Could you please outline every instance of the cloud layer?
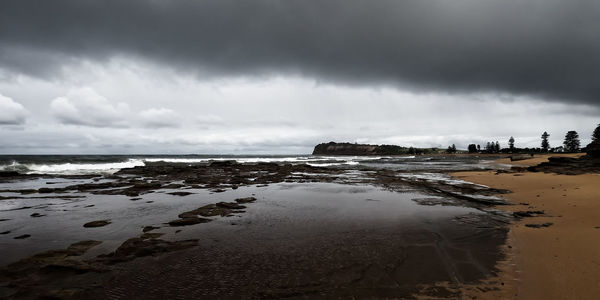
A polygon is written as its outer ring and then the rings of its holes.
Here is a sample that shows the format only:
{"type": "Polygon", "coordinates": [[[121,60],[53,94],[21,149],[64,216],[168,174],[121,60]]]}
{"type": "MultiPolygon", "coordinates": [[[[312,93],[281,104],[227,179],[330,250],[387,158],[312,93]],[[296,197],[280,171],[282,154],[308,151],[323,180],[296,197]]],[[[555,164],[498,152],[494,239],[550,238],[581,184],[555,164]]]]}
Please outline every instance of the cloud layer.
{"type": "Polygon", "coordinates": [[[114,105],[94,90],[90,88],[77,88],[68,92],[66,96],[55,98],[50,104],[50,108],[53,115],[63,124],[79,125],[101,127],[121,127],[125,125],[126,119],[129,115],[129,106],[125,103],[118,103],[114,105]]]}
{"type": "Polygon", "coordinates": [[[591,0],[503,0],[408,0],[404,1],[338,0],[309,1],[301,0],[272,1],[268,0],[246,1],[222,0],[192,1],[96,1],[64,0],[50,1],[11,0],[0,3],[0,67],[33,76],[55,77],[64,65],[81,61],[105,62],[115,57],[130,57],[154,62],[202,77],[298,75],[343,85],[384,85],[419,91],[504,93],[533,96],[547,100],[600,105],[600,29],[600,2],[591,0]]]}
{"type": "Polygon", "coordinates": [[[0,95],[0,125],[20,125],[24,124],[26,119],[27,113],[26,109],[21,104],[16,102],[12,99],[1,94],[0,95]]]}

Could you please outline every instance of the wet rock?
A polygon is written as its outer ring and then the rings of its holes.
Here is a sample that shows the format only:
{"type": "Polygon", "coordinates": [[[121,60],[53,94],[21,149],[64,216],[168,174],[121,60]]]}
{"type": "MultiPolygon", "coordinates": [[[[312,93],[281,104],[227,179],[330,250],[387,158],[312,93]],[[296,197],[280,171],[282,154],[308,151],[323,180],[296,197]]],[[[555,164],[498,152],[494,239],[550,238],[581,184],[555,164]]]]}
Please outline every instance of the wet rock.
{"type": "Polygon", "coordinates": [[[190,195],[195,193],[181,191],[179,192],[171,192],[167,194],[178,196],[185,196],[190,195]]]}
{"type": "Polygon", "coordinates": [[[140,236],[141,239],[155,239],[160,237],[165,234],[163,233],[151,233],[147,232],[149,233],[145,233],[140,236]]]}
{"type": "Polygon", "coordinates": [[[143,198],[137,197],[135,198],[131,198],[130,201],[135,201],[140,200],[143,198]]]}
{"type": "Polygon", "coordinates": [[[108,220],[98,220],[96,221],[92,221],[84,224],[83,227],[89,228],[100,227],[106,226],[107,225],[112,223],[108,220]]]}
{"type": "Polygon", "coordinates": [[[33,213],[29,216],[34,217],[40,217],[45,216],[45,215],[38,213],[33,213]]]}
{"type": "Polygon", "coordinates": [[[517,211],[513,212],[513,216],[518,218],[533,217],[545,214],[545,212],[543,211],[534,211],[531,210],[527,211],[517,211]]]}
{"type": "Polygon", "coordinates": [[[246,207],[235,202],[220,202],[215,205],[220,208],[233,209],[242,209],[246,208],[246,207]]]}
{"type": "MultiPolygon", "coordinates": [[[[100,272],[104,270],[87,262],[71,259],[75,257],[83,255],[88,249],[101,243],[100,241],[83,241],[72,244],[65,249],[52,250],[36,254],[13,263],[0,270],[0,274],[3,274],[3,279],[11,285],[20,287],[20,292],[31,292],[31,287],[40,287],[40,284],[52,282],[52,287],[56,288],[53,283],[62,278],[72,278],[73,275],[86,273],[92,271],[100,272]]],[[[39,297],[29,297],[32,298],[41,298],[39,297]]]]}
{"type": "Polygon", "coordinates": [[[600,158],[588,154],[580,158],[564,157],[549,157],[548,162],[544,162],[536,166],[528,167],[528,171],[535,172],[555,173],[569,175],[575,175],[587,173],[596,173],[600,172],[600,158]]]}
{"type": "Polygon", "coordinates": [[[235,199],[235,202],[240,203],[251,203],[256,201],[257,199],[254,197],[246,197],[244,198],[239,198],[235,199]]]}
{"type": "Polygon", "coordinates": [[[19,236],[14,237],[14,239],[25,239],[30,237],[32,236],[28,234],[24,234],[19,236]]]}
{"type": "Polygon", "coordinates": [[[187,186],[183,184],[169,184],[164,186],[161,188],[168,189],[177,189],[182,188],[187,186]]]}
{"type": "Polygon", "coordinates": [[[55,189],[53,188],[40,188],[39,190],[38,188],[38,193],[51,193],[55,192],[55,189]]]}
{"type": "Polygon", "coordinates": [[[146,226],[141,230],[145,233],[156,229],[158,229],[161,227],[150,226],[146,226]]]}
{"type": "Polygon", "coordinates": [[[549,222],[548,223],[536,224],[525,224],[526,227],[535,228],[539,228],[548,227],[553,225],[553,223],[549,222]]]}
{"type": "Polygon", "coordinates": [[[21,174],[15,171],[0,171],[0,177],[19,177],[21,174]]]}
{"type": "Polygon", "coordinates": [[[88,208],[96,206],[92,204],[91,205],[87,205],[83,207],[85,208],[88,208]]]}
{"type": "Polygon", "coordinates": [[[5,232],[0,232],[0,234],[4,235],[7,234],[8,234],[12,231],[3,231],[5,232]]]}
{"type": "Polygon", "coordinates": [[[195,217],[185,217],[187,218],[183,218],[176,220],[175,220],[168,222],[169,225],[174,227],[185,226],[193,225],[202,223],[206,223],[211,221],[211,219],[195,217]]]}
{"type": "Polygon", "coordinates": [[[168,252],[186,249],[197,245],[197,240],[186,240],[173,242],[157,239],[153,239],[131,238],[126,241],[113,252],[107,255],[102,255],[98,258],[106,263],[111,264],[132,260],[138,257],[151,256],[157,256],[168,252]]]}
{"type": "MultiPolygon", "coordinates": [[[[451,199],[445,198],[416,198],[411,200],[421,205],[430,206],[434,206],[438,205],[445,206],[457,206],[461,204],[451,199]]],[[[377,201],[375,200],[370,200],[373,201],[377,201]]]]}
{"type": "Polygon", "coordinates": [[[197,209],[185,212],[180,214],[179,217],[182,218],[202,216],[204,217],[219,216],[226,216],[232,213],[232,210],[227,208],[217,206],[216,204],[208,204],[197,209]]]}

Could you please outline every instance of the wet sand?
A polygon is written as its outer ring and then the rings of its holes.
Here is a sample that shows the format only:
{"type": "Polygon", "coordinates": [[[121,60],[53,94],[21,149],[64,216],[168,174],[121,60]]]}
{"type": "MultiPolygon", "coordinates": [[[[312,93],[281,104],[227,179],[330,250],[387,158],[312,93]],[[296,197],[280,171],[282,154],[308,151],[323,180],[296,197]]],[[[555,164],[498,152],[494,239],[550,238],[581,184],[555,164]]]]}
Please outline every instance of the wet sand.
{"type": "MultiPolygon", "coordinates": [[[[483,299],[598,299],[600,290],[600,174],[564,175],[536,172],[499,173],[491,171],[485,172],[460,172],[452,174],[458,178],[500,189],[507,189],[513,192],[501,196],[516,205],[497,207],[510,212],[543,212],[543,214],[535,213],[511,224],[507,242],[504,250],[507,254],[507,259],[497,265],[501,271],[498,277],[489,279],[486,285],[465,286],[465,295],[483,299]]],[[[511,163],[524,167],[535,165],[547,160],[548,155],[511,163]]]]}

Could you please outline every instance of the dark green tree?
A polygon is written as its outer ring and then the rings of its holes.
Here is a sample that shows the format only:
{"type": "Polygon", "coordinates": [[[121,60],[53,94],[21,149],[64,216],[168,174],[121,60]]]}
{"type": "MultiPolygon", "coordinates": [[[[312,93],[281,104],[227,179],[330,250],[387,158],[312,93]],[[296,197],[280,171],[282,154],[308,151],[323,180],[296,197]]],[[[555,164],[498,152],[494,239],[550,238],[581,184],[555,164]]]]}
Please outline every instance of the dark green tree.
{"type": "Polygon", "coordinates": [[[511,136],[508,142],[511,153],[514,149],[514,145],[515,141],[514,137],[511,136]]]}
{"type": "Polygon", "coordinates": [[[597,141],[595,140],[600,140],[600,124],[598,124],[598,125],[595,129],[592,135],[592,142],[597,141]]]}
{"type": "Polygon", "coordinates": [[[563,144],[566,152],[578,152],[580,149],[580,142],[578,134],[576,131],[568,131],[565,137],[563,144]]]}
{"type": "Polygon", "coordinates": [[[446,152],[449,153],[456,153],[456,148],[455,144],[453,144],[447,148],[446,152]]]}
{"type": "Polygon", "coordinates": [[[478,152],[477,147],[477,145],[473,144],[469,144],[468,147],[468,152],[470,153],[474,153],[478,152]]]}
{"type": "Polygon", "coordinates": [[[550,147],[548,140],[548,138],[550,135],[546,132],[544,132],[541,137],[542,138],[541,147],[542,151],[544,152],[548,152],[548,150],[550,147]]]}
{"type": "Polygon", "coordinates": [[[495,153],[499,153],[500,151],[500,145],[498,141],[496,141],[494,147],[494,151],[495,153]]]}

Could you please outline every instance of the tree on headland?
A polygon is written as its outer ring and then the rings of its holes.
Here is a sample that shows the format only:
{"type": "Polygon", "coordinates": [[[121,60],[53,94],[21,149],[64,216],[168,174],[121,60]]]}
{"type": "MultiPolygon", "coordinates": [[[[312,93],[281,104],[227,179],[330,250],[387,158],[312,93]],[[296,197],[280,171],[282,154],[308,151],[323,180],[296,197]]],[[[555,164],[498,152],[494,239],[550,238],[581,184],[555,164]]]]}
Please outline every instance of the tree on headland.
{"type": "Polygon", "coordinates": [[[470,153],[474,153],[478,152],[477,147],[475,144],[469,144],[468,147],[468,152],[470,153]]]}
{"type": "Polygon", "coordinates": [[[456,148],[455,144],[453,144],[447,148],[446,152],[449,153],[456,153],[457,149],[456,151],[456,148]]]}
{"type": "Polygon", "coordinates": [[[500,145],[498,141],[497,140],[494,146],[494,151],[495,153],[499,153],[500,151],[500,145]]]}
{"type": "Polygon", "coordinates": [[[566,152],[578,152],[580,149],[580,142],[578,134],[576,131],[568,131],[565,137],[563,144],[566,152]]]}
{"type": "Polygon", "coordinates": [[[511,136],[508,142],[509,146],[511,152],[514,151],[514,146],[515,140],[513,136],[511,136]]]}
{"type": "Polygon", "coordinates": [[[481,152],[481,147],[478,143],[477,147],[477,151],[480,152],[481,152]]]}
{"type": "Polygon", "coordinates": [[[598,125],[595,129],[592,135],[592,142],[599,140],[600,140],[600,124],[598,124],[598,125]]]}
{"type": "Polygon", "coordinates": [[[544,152],[548,152],[550,146],[548,141],[548,137],[551,136],[546,132],[544,132],[541,137],[542,138],[541,147],[542,151],[544,152]]]}

